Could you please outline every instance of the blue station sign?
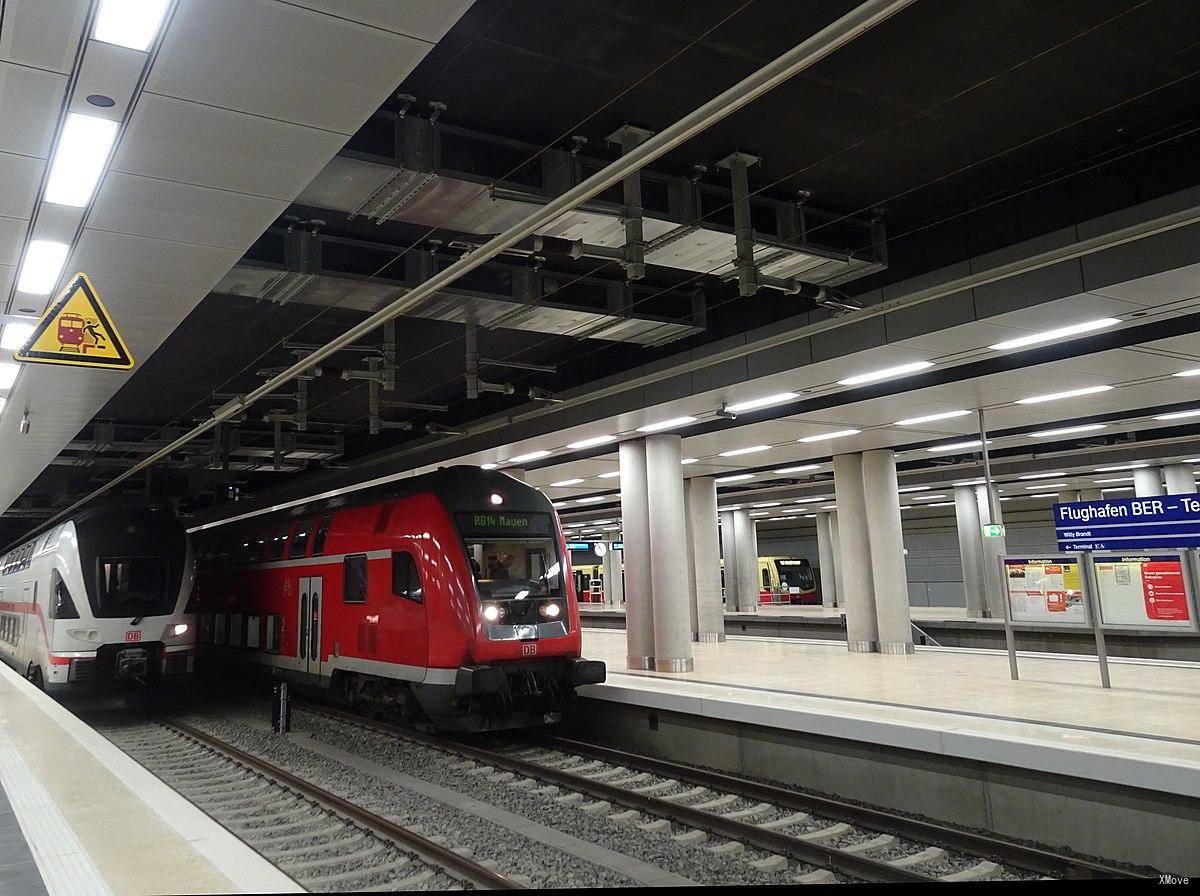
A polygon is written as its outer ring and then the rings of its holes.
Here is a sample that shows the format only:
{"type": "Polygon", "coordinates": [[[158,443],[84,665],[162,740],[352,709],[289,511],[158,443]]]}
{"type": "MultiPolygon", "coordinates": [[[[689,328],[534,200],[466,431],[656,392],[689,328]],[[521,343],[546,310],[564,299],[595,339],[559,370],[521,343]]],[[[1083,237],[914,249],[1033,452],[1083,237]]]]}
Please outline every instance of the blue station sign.
{"type": "Polygon", "coordinates": [[[1060,503],[1052,505],[1059,551],[1112,550],[1118,551],[1170,548],[1200,547],[1200,494],[1189,494],[1112,500],[1060,503]]]}

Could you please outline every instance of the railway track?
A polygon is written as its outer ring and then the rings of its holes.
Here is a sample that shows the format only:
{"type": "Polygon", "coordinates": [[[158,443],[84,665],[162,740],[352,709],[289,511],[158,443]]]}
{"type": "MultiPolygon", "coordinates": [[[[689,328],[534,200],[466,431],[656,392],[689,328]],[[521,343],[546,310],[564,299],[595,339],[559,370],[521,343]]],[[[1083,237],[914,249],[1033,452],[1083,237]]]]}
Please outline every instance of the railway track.
{"type": "Polygon", "coordinates": [[[811,796],[741,778],[600,747],[547,737],[500,751],[429,735],[299,699],[296,708],[395,738],[420,743],[460,758],[458,770],[494,782],[502,782],[638,831],[665,836],[713,853],[735,856],[749,847],[765,855],[751,864],[762,872],[784,870],[791,859],[818,869],[798,880],[816,883],[848,878],[861,881],[924,882],[1040,878],[1136,878],[1128,870],[828,798],[811,796]]]}
{"type": "Polygon", "coordinates": [[[441,890],[456,888],[521,889],[528,883],[505,876],[488,863],[472,860],[469,850],[438,842],[403,825],[400,819],[384,817],[219,738],[177,721],[161,721],[106,732],[119,746],[157,776],[310,891],[441,890]]]}

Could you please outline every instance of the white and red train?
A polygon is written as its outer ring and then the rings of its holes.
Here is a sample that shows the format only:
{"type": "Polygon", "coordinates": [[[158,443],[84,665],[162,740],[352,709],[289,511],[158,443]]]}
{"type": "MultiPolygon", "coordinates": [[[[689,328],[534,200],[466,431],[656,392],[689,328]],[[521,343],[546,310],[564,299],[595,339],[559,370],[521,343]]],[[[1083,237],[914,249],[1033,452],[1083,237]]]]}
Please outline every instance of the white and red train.
{"type": "Polygon", "coordinates": [[[504,474],[471,467],[452,467],[385,486],[296,506],[287,510],[204,528],[194,534],[199,568],[197,599],[201,662],[249,663],[299,683],[329,689],[339,700],[449,730],[480,731],[557,722],[576,685],[604,681],[604,664],[581,659],[580,623],[566,544],[550,501],[540,492],[504,474]]]}
{"type": "Polygon", "coordinates": [[[41,531],[0,558],[0,658],[52,694],[101,691],[117,688],[171,683],[193,670],[195,627],[186,605],[196,576],[185,531],[171,514],[147,510],[97,508],[82,511],[70,520],[41,531]]]}

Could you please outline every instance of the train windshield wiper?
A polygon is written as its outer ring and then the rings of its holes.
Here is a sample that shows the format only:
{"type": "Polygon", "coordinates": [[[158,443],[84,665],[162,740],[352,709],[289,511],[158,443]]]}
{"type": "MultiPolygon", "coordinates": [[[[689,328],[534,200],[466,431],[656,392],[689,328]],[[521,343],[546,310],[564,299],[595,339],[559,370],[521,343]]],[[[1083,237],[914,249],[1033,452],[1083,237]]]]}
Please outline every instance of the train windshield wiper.
{"type": "Polygon", "coordinates": [[[138,625],[145,616],[136,616],[131,620],[130,625],[138,625]]]}

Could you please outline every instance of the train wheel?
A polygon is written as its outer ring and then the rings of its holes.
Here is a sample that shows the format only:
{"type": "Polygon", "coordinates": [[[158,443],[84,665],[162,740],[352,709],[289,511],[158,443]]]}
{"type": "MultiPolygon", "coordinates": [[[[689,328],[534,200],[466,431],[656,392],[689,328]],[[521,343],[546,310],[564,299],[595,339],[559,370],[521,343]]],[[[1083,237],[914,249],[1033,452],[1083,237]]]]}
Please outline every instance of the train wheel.
{"type": "Polygon", "coordinates": [[[40,690],[44,690],[44,682],[42,673],[40,666],[32,665],[27,674],[26,678],[40,690]]]}

